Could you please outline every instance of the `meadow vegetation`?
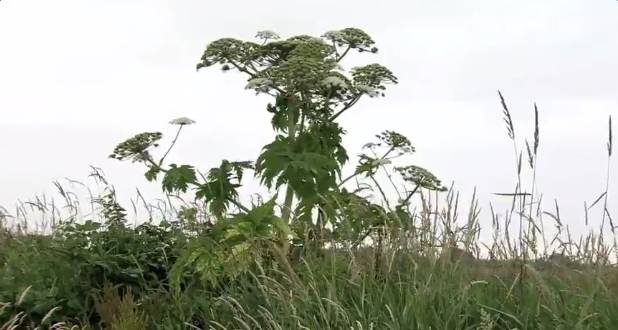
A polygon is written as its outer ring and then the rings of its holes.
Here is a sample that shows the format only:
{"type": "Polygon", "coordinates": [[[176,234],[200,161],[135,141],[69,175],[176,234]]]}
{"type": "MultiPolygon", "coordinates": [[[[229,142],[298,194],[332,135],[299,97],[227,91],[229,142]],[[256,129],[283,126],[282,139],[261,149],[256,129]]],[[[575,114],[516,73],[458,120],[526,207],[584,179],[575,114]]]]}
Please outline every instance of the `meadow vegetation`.
{"type": "MultiPolygon", "coordinates": [[[[182,142],[181,133],[196,122],[186,117],[171,121],[178,129],[170,145],[156,153],[163,135],[158,132],[142,132],[118,144],[109,157],[143,166],[146,180],[160,183],[164,198],[158,217],[152,204],[142,202],[149,215],[130,225],[127,207],[120,205],[113,188],[99,169],[93,168],[92,176],[102,190],[90,199],[90,214],[81,214],[78,200],[58,183],[65,206],[42,199],[18,205],[14,213],[0,207],[0,329],[370,329],[614,329],[618,324],[618,272],[612,262],[615,258],[614,224],[607,208],[608,190],[586,208],[585,221],[589,222],[588,209],[603,208],[598,229],[577,238],[560,219],[558,204],[544,211],[536,182],[536,167],[540,141],[538,108],[534,105],[535,131],[521,150],[507,103],[500,92],[499,99],[516,163],[514,191],[501,195],[513,203],[506,213],[481,212],[476,195],[464,207],[454,187],[446,187],[432,172],[411,162],[416,149],[405,135],[392,131],[376,132],[375,141],[368,141],[349,172],[351,160],[341,138],[346,132],[337,119],[354,113],[355,104],[384,96],[388,85],[399,82],[390,70],[376,62],[346,70],[341,65],[349,55],[370,56],[378,51],[372,38],[360,29],[348,28],[313,37],[304,35],[283,39],[270,30],[257,33],[258,43],[225,38],[209,43],[199,62],[198,70],[218,66],[225,72],[234,71],[247,77],[246,89],[272,97],[265,108],[272,116],[273,141],[262,147],[258,160],[226,160],[202,173],[199,166],[166,162],[173,147],[182,142]],[[239,190],[251,174],[271,193],[243,204],[239,190]],[[480,216],[492,217],[492,228],[480,228],[480,216]],[[491,241],[480,240],[481,230],[491,233],[491,241]],[[28,216],[34,210],[44,215],[42,220],[28,216]]],[[[611,118],[607,145],[608,165],[612,154],[611,118]]]]}

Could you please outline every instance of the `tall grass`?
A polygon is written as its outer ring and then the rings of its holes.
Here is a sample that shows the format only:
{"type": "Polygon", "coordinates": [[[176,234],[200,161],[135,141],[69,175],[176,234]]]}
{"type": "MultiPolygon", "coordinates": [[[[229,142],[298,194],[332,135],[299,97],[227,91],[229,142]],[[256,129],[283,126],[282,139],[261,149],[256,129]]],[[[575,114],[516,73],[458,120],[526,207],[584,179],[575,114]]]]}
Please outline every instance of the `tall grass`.
{"type": "MultiPolygon", "coordinates": [[[[146,219],[146,225],[111,226],[109,207],[117,204],[114,190],[100,169],[92,168],[95,187],[74,181],[57,182],[58,199],[41,196],[17,205],[14,212],[0,208],[0,304],[0,329],[425,329],[614,329],[618,323],[618,273],[611,261],[616,252],[616,240],[607,242],[606,219],[614,231],[613,221],[607,207],[609,185],[597,200],[585,208],[584,216],[586,223],[590,222],[588,211],[602,202],[603,211],[598,230],[582,235],[573,235],[561,217],[558,202],[544,209],[536,181],[540,139],[539,110],[535,103],[532,143],[525,141],[531,181],[524,187],[522,158],[511,113],[503,95],[499,94],[508,137],[513,144],[516,180],[514,191],[498,194],[511,200],[511,208],[502,213],[490,206],[489,212],[482,212],[475,191],[465,204],[453,186],[445,194],[426,190],[406,191],[395,182],[386,167],[379,168],[387,179],[387,186],[372,178],[370,185],[348,182],[348,188],[371,192],[375,201],[391,211],[391,196],[401,199],[419,196],[405,210],[412,216],[393,228],[383,224],[371,226],[354,241],[332,240],[291,252],[289,258],[293,275],[267,253],[250,263],[248,271],[215,281],[183,272],[180,286],[171,285],[170,274],[178,260],[200,240],[203,225],[212,222],[201,206],[170,195],[149,204],[139,191],[131,203],[134,218],[146,219]],[[83,206],[71,188],[85,190],[90,199],[83,206]],[[481,215],[492,219],[490,228],[481,228],[481,215]],[[487,231],[492,240],[481,240],[481,231],[487,231]]],[[[610,117],[608,137],[608,169],[606,180],[609,184],[613,138],[610,117]]],[[[116,216],[124,217],[124,209],[114,209],[116,216]]]]}

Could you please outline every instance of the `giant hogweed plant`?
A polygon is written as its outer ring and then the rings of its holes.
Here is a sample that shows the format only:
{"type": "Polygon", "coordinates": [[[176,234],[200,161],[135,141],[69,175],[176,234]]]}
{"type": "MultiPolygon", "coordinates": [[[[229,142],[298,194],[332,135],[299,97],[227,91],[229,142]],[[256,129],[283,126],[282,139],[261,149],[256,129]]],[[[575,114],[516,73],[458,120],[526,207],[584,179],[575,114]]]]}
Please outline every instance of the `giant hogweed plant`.
{"type": "MultiPolygon", "coordinates": [[[[375,175],[378,170],[392,165],[390,159],[415,152],[410,141],[398,133],[387,131],[377,136],[379,142],[366,145],[368,152],[361,155],[359,164],[351,176],[342,179],[342,168],[350,159],[341,139],[345,132],[337,120],[363,99],[383,96],[388,84],[397,84],[397,78],[390,70],[379,64],[368,64],[345,71],[339,63],[352,52],[372,54],[378,51],[372,38],[360,29],[348,28],[326,33],[319,38],[305,35],[296,36],[283,40],[272,31],[260,31],[256,36],[260,42],[224,38],[211,42],[206,48],[197,66],[197,70],[218,66],[224,71],[236,71],[248,77],[246,89],[273,97],[264,110],[272,114],[271,124],[275,134],[273,141],[264,146],[256,162],[222,160],[220,165],[202,174],[192,165],[164,164],[165,160],[184,126],[195,122],[185,117],[170,122],[180,126],[173,142],[160,159],[155,160],[152,153],[163,135],[157,132],[141,133],[123,142],[116,147],[111,157],[120,160],[131,160],[145,164],[147,168],[145,175],[149,181],[161,179],[162,188],[166,193],[193,192],[195,199],[203,202],[217,220],[209,231],[186,254],[179,267],[186,269],[190,266],[208,279],[216,279],[218,274],[236,271],[257,257],[255,246],[269,246],[276,257],[293,273],[287,257],[292,240],[322,244],[325,235],[355,244],[371,234],[373,228],[393,219],[411,218],[404,210],[412,195],[420,188],[443,190],[440,181],[427,170],[414,166],[393,167],[405,180],[414,184],[414,189],[408,190],[395,207],[376,205],[358,191],[346,191],[344,184],[354,178],[365,178],[377,184],[375,175]],[[238,190],[246,170],[253,170],[256,178],[274,194],[268,201],[257,205],[245,206],[238,200],[238,190]],[[277,209],[276,200],[282,192],[283,204],[277,209]]],[[[386,194],[380,189],[386,202],[386,194]]],[[[178,279],[183,271],[177,271],[178,279]]]]}

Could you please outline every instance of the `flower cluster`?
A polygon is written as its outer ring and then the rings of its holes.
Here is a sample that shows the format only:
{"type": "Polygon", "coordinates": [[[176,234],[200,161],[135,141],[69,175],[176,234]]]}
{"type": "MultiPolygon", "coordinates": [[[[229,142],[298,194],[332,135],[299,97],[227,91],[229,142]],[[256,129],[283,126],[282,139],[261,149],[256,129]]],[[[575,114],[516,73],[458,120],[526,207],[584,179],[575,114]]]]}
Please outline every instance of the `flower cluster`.
{"type": "Polygon", "coordinates": [[[134,161],[143,161],[151,158],[147,149],[151,147],[156,147],[158,146],[157,142],[162,138],[162,133],[156,132],[147,132],[138,134],[131,138],[117,145],[112,154],[108,157],[119,160],[131,159],[134,161]]]}
{"type": "Polygon", "coordinates": [[[336,76],[329,76],[324,79],[323,78],[322,84],[328,87],[338,88],[342,88],[343,89],[348,88],[348,86],[346,82],[343,78],[336,76]]]}
{"type": "Polygon", "coordinates": [[[441,181],[434,175],[427,170],[423,168],[412,165],[407,166],[394,168],[398,171],[405,181],[411,182],[422,188],[437,191],[444,191],[447,189],[442,186],[441,181]]]}
{"type": "Polygon", "coordinates": [[[198,70],[202,68],[211,66],[215,64],[222,64],[222,69],[225,71],[229,70],[237,65],[243,65],[251,60],[255,53],[260,47],[260,45],[252,42],[246,42],[231,38],[224,38],[215,41],[209,44],[203,54],[200,61],[197,66],[198,70]]]}
{"type": "Polygon", "coordinates": [[[392,131],[387,130],[375,136],[383,143],[392,148],[398,150],[402,153],[413,153],[415,150],[410,141],[407,137],[399,133],[392,131]]]}
{"type": "Polygon", "coordinates": [[[263,31],[258,31],[255,37],[261,39],[265,40],[269,40],[271,39],[273,40],[280,39],[279,35],[272,31],[268,30],[261,30],[263,31]]]}
{"type": "MultiPolygon", "coordinates": [[[[363,86],[364,89],[373,88],[374,92],[382,91],[386,89],[385,84],[397,84],[398,80],[394,74],[387,68],[379,64],[370,64],[362,67],[356,67],[352,69],[352,76],[356,86],[363,86]]],[[[379,93],[383,96],[383,93],[379,93]]]]}
{"type": "Polygon", "coordinates": [[[322,37],[330,41],[339,46],[348,46],[351,48],[357,49],[360,51],[366,51],[377,52],[377,48],[372,47],[375,43],[368,34],[361,30],[356,28],[346,28],[341,30],[327,31],[322,37]]]}

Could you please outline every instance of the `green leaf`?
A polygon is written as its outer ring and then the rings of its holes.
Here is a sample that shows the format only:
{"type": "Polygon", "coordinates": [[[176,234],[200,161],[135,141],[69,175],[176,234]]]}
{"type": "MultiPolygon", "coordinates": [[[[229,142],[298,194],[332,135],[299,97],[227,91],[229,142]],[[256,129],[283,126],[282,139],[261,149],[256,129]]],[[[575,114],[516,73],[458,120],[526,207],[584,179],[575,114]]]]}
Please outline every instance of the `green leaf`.
{"type": "Polygon", "coordinates": [[[274,214],[274,207],[276,204],[276,196],[267,202],[255,207],[246,213],[239,214],[221,223],[225,228],[225,237],[227,242],[241,242],[261,240],[268,240],[272,239],[277,231],[285,233],[287,235],[294,235],[287,224],[279,217],[274,214]]]}
{"type": "Polygon", "coordinates": [[[198,186],[196,193],[196,198],[205,200],[208,204],[209,210],[216,215],[222,216],[227,210],[231,200],[237,199],[238,195],[237,188],[241,186],[240,183],[245,169],[253,169],[253,163],[248,161],[232,162],[223,159],[220,166],[210,169],[206,177],[206,182],[198,186]]]}
{"type": "Polygon", "coordinates": [[[188,184],[196,182],[196,173],[193,167],[189,165],[182,165],[178,167],[176,164],[171,164],[170,169],[166,172],[162,182],[162,186],[164,191],[171,192],[179,191],[186,192],[188,188],[188,184]]]}
{"type": "Polygon", "coordinates": [[[150,167],[148,171],[145,174],[145,178],[150,182],[154,181],[157,177],[160,172],[160,168],[156,167],[150,167]]]}
{"type": "Polygon", "coordinates": [[[256,171],[261,178],[261,182],[270,188],[274,187],[277,188],[284,184],[289,184],[292,188],[301,198],[310,196],[327,190],[336,187],[336,180],[339,173],[340,166],[333,157],[316,152],[306,150],[305,140],[299,138],[295,144],[291,145],[286,137],[279,135],[274,142],[266,146],[256,162],[256,171]]]}

